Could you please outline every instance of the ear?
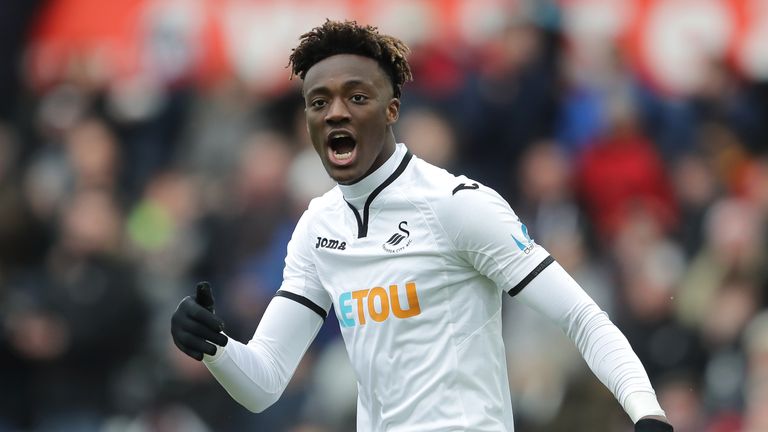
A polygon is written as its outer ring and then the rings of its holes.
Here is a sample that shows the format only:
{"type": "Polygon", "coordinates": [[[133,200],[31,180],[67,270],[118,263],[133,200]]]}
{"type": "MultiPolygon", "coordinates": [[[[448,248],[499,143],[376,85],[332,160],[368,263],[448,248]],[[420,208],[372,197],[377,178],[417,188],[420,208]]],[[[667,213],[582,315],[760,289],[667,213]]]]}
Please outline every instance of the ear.
{"type": "Polygon", "coordinates": [[[400,101],[398,98],[392,98],[389,102],[387,109],[387,125],[392,125],[399,119],[400,101]]]}

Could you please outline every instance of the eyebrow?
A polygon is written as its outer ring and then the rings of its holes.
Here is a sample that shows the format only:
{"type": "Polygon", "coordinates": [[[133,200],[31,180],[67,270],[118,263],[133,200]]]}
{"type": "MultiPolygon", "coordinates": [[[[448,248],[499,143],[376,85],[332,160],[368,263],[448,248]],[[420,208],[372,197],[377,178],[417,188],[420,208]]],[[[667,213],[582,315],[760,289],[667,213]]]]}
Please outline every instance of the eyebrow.
{"type": "MultiPolygon", "coordinates": [[[[374,87],[371,82],[360,79],[351,79],[344,82],[341,86],[343,89],[347,89],[358,86],[374,87]]],[[[311,94],[320,93],[328,93],[330,89],[326,86],[316,86],[305,92],[305,97],[311,94]]]]}

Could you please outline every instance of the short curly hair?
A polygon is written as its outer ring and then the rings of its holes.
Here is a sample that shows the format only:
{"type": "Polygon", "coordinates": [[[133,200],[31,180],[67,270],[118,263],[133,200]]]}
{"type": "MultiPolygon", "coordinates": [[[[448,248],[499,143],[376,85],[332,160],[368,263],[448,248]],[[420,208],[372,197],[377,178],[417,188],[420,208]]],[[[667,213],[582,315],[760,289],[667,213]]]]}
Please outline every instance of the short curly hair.
{"type": "Polygon", "coordinates": [[[406,57],[411,50],[400,40],[391,36],[378,33],[377,27],[366,25],[360,25],[355,21],[337,21],[327,20],[324,24],[315,28],[300,36],[300,44],[293,49],[289,59],[289,66],[291,70],[291,76],[297,76],[303,80],[308,70],[317,63],[331,56],[339,54],[353,54],[371,58],[375,60],[389,77],[392,83],[394,96],[398,99],[401,95],[402,87],[405,82],[412,80],[412,73],[406,57]]]}

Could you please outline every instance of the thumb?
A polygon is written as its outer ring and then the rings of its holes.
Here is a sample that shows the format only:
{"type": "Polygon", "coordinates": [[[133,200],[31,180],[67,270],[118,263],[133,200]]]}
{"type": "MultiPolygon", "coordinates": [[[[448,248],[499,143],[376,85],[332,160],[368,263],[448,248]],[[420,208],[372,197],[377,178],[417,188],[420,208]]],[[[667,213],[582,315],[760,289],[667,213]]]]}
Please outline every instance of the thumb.
{"type": "Polygon", "coordinates": [[[214,300],[212,292],[210,285],[207,281],[202,281],[197,283],[196,287],[195,302],[206,309],[212,313],[214,313],[214,300]]]}

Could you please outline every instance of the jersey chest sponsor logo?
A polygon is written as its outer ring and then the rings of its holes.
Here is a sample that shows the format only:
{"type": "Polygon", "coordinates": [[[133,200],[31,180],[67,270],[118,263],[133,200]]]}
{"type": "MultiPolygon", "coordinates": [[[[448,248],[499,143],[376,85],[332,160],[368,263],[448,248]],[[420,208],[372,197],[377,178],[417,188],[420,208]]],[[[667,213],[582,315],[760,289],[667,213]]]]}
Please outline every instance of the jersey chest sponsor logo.
{"type": "Polygon", "coordinates": [[[350,291],[340,294],[338,300],[340,321],[341,327],[353,327],[359,325],[365,325],[371,321],[380,323],[389,319],[405,319],[419,315],[421,311],[415,282],[407,282],[403,293],[398,285],[394,284],[390,285],[388,290],[382,287],[375,287],[368,289],[350,291]],[[406,299],[407,305],[401,302],[402,297],[406,299]]]}
{"type": "Polygon", "coordinates": [[[407,229],[408,221],[401,221],[398,226],[398,231],[391,235],[382,245],[382,249],[390,253],[396,253],[401,251],[412,243],[412,239],[410,239],[410,231],[407,229]]]}

